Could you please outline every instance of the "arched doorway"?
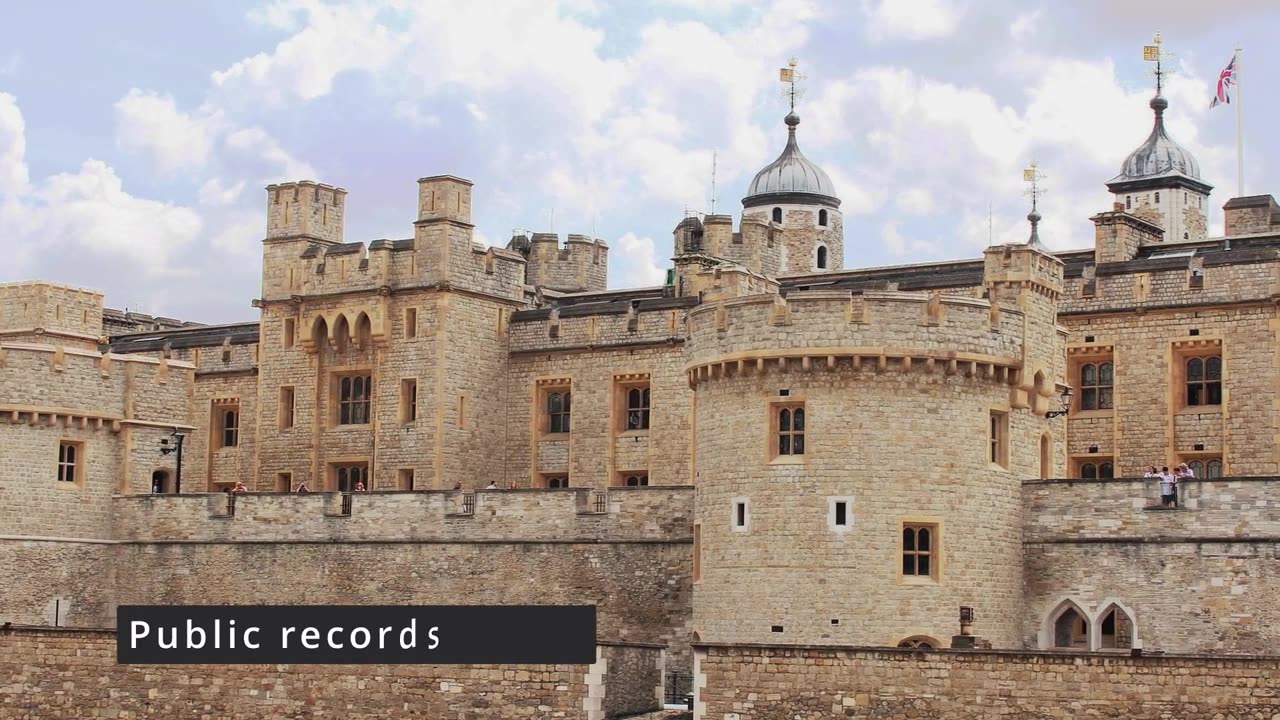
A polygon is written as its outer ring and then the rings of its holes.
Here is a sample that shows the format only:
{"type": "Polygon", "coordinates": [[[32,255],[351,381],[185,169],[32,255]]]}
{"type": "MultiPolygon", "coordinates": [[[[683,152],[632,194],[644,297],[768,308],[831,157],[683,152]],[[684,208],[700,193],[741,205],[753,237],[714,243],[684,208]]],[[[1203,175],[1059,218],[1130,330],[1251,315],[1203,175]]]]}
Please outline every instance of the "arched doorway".
{"type": "Polygon", "coordinates": [[[1088,622],[1082,613],[1077,610],[1074,606],[1070,606],[1059,615],[1054,623],[1053,648],[1088,650],[1088,622]]]}
{"type": "Polygon", "coordinates": [[[1104,649],[1131,649],[1134,645],[1134,624],[1131,617],[1117,605],[1112,604],[1101,614],[1100,629],[1100,639],[1099,648],[1104,649]]]}
{"type": "Polygon", "coordinates": [[[163,494],[172,492],[171,481],[171,476],[167,470],[160,469],[153,471],[151,479],[151,492],[154,494],[163,494]]]}

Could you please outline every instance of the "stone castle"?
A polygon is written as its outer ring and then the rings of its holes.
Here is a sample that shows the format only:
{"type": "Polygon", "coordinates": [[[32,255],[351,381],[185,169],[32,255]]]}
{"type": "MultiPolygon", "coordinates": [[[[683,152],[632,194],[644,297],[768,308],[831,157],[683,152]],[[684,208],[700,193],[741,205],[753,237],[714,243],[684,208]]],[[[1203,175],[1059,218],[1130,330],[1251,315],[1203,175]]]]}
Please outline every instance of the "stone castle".
{"type": "MultiPolygon", "coordinates": [[[[28,688],[54,688],[63,676],[31,674],[31,656],[69,669],[124,604],[596,604],[603,647],[596,667],[546,669],[521,678],[479,668],[429,676],[431,717],[507,717],[497,706],[457,703],[485,692],[546,708],[546,716],[597,718],[646,709],[664,672],[692,673],[698,718],[766,718],[779,707],[884,709],[904,663],[921,656],[981,689],[1077,667],[1119,697],[1163,655],[1218,655],[1222,660],[1183,660],[1170,673],[1196,673],[1201,703],[1253,703],[1220,677],[1234,674],[1277,695],[1276,660],[1265,660],[1280,632],[1280,206],[1268,195],[1227,200],[1224,238],[1206,237],[1210,189],[1193,157],[1165,134],[1166,100],[1155,97],[1153,132],[1106,185],[1115,202],[1095,215],[1095,247],[1056,253],[1041,244],[1033,211],[1028,242],[989,247],[979,259],[847,271],[838,189],[797,144],[798,116],[788,114],[786,147],[751,183],[739,217],[692,214],[675,224],[673,268],[664,287],[607,290],[607,244],[584,235],[516,234],[504,249],[474,242],[471,182],[449,175],[421,178],[412,238],[345,242],[346,191],[307,181],[268,186],[260,322],[208,327],[105,310],[101,293],[42,282],[0,285],[0,549],[0,621],[30,629],[0,638],[0,665],[23,666],[28,688]],[[1144,468],[1185,462],[1196,471],[1175,508],[1161,507],[1144,468]],[[974,648],[974,655],[928,655],[947,646],[974,648]],[[832,665],[872,679],[861,688],[832,665]]],[[[993,701],[1053,707],[1064,698],[990,693],[993,701]]]]}

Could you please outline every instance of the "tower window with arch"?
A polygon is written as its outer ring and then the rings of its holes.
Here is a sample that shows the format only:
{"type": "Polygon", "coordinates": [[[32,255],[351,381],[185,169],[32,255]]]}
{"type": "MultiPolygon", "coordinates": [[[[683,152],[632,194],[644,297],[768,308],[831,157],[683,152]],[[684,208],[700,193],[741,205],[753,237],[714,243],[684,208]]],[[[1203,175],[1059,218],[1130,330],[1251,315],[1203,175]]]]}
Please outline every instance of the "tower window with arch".
{"type": "Polygon", "coordinates": [[[1154,194],[1154,204],[1158,205],[1160,202],[1160,193],[1161,192],[1157,191],[1154,194]]]}
{"type": "Polygon", "coordinates": [[[370,409],[372,393],[372,384],[371,375],[362,373],[342,375],[337,378],[337,394],[338,398],[337,423],[341,425],[366,424],[370,423],[370,409]]]}
{"type": "Polygon", "coordinates": [[[1086,462],[1081,464],[1079,474],[1082,479],[1114,479],[1114,464],[1106,460],[1101,462],[1086,462]]]}
{"type": "Polygon", "coordinates": [[[783,223],[783,210],[779,207],[775,207],[772,211],[772,221],[775,223],[783,223]]]}
{"type": "Polygon", "coordinates": [[[1187,407],[1200,406],[1217,406],[1222,404],[1222,359],[1220,355],[1187,358],[1185,362],[1186,379],[1185,388],[1185,403],[1187,407]]]}
{"type": "Polygon", "coordinates": [[[1133,633],[1134,623],[1125,611],[1112,604],[1108,610],[1104,611],[1100,625],[1100,649],[1119,649],[1126,650],[1131,648],[1133,644],[1133,633]]]}
{"type": "Polygon", "coordinates": [[[937,569],[936,557],[938,549],[938,526],[934,524],[917,524],[909,523],[902,526],[902,576],[906,578],[929,579],[936,577],[937,569]]]}
{"type": "Polygon", "coordinates": [[[1219,459],[1215,458],[1206,460],[1195,460],[1187,463],[1196,478],[1207,479],[1221,478],[1223,475],[1223,462],[1219,459]]]}
{"type": "Polygon", "coordinates": [[[234,447],[238,445],[239,417],[238,407],[225,409],[222,411],[220,428],[222,436],[221,441],[221,447],[234,447]]]}
{"type": "Polygon", "coordinates": [[[548,393],[546,401],[546,409],[548,420],[548,433],[570,433],[571,421],[571,393],[567,390],[558,390],[548,393]]]}
{"type": "Polygon", "coordinates": [[[1089,623],[1083,614],[1073,606],[1063,611],[1055,620],[1053,626],[1053,647],[1063,649],[1089,649],[1089,623]]]}
{"type": "Polygon", "coordinates": [[[774,423],[776,438],[776,457],[790,457],[803,456],[805,452],[806,415],[804,402],[774,405],[774,423]]]}
{"type": "Polygon", "coordinates": [[[626,431],[648,430],[650,421],[650,388],[646,387],[632,387],[627,390],[626,431]]]}
{"type": "Polygon", "coordinates": [[[818,215],[818,225],[821,227],[828,227],[828,210],[824,209],[820,209],[818,215]]]}
{"type": "Polygon", "coordinates": [[[934,649],[939,647],[939,643],[935,639],[924,636],[914,636],[901,640],[897,645],[898,648],[916,649],[934,649]]]}
{"type": "Polygon", "coordinates": [[[1132,196],[1128,195],[1125,199],[1125,204],[1126,210],[1132,209],[1132,196]]]}
{"type": "Polygon", "coordinates": [[[819,245],[816,249],[816,265],[817,269],[822,270],[828,269],[828,248],[824,245],[819,245]]]}
{"type": "Polygon", "coordinates": [[[1114,365],[1110,362],[1086,363],[1080,366],[1079,374],[1081,405],[1081,410],[1108,410],[1113,408],[1114,365]]]}

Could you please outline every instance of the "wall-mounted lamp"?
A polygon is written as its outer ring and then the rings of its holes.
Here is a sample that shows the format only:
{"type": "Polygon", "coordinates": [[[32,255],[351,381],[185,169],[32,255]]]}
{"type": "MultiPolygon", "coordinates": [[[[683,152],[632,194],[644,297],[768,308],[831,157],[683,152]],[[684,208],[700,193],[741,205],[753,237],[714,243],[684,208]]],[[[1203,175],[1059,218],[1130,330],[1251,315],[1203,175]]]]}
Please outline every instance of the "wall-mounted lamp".
{"type": "Polygon", "coordinates": [[[1063,409],[1059,410],[1046,412],[1045,417],[1049,419],[1067,415],[1071,407],[1072,391],[1071,386],[1065,386],[1060,397],[1063,409]]]}

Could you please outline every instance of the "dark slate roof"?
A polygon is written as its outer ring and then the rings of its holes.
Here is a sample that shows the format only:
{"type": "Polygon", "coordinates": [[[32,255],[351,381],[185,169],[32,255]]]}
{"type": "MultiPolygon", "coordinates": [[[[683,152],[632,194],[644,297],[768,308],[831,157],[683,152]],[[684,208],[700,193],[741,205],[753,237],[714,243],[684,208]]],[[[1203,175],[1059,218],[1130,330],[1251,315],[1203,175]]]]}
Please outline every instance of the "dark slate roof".
{"type": "Polygon", "coordinates": [[[152,332],[142,332],[117,335],[110,338],[111,352],[124,353],[148,352],[162,350],[167,344],[174,349],[219,346],[229,339],[232,345],[257,343],[259,339],[259,322],[206,326],[152,332]]]}

